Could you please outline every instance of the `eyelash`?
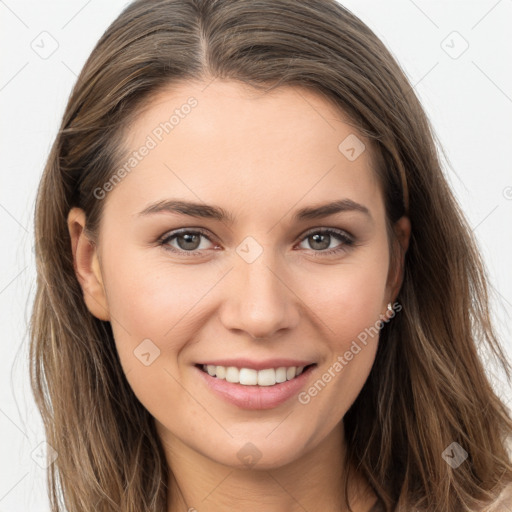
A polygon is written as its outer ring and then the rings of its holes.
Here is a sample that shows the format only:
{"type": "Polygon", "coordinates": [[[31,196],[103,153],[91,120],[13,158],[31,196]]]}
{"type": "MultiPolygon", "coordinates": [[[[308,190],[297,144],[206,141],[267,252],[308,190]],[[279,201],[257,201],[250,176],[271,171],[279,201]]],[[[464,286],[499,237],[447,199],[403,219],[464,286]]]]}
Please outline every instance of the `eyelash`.
{"type": "MultiPolygon", "coordinates": [[[[327,234],[336,238],[343,243],[336,248],[317,251],[311,250],[315,257],[326,256],[337,254],[341,252],[345,252],[351,247],[355,245],[354,239],[344,231],[331,228],[316,228],[315,230],[307,232],[301,239],[300,242],[310,237],[315,234],[327,234]]],[[[179,255],[198,256],[202,254],[203,250],[190,251],[180,250],[172,247],[168,245],[170,241],[184,234],[188,234],[201,235],[212,242],[206,232],[199,228],[190,229],[189,227],[183,229],[164,234],[158,241],[158,245],[171,252],[179,255]]]]}

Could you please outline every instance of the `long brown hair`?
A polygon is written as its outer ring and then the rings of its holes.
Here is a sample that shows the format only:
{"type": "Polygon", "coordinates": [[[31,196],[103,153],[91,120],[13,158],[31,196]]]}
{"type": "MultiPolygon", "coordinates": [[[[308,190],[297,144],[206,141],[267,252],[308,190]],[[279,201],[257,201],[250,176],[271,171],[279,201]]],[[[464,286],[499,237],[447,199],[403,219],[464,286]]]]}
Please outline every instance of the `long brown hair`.
{"type": "Polygon", "coordinates": [[[168,470],[152,417],[134,395],[122,371],[109,323],[93,317],[86,307],[75,273],[66,219],[71,206],[85,209],[90,236],[97,233],[103,203],[93,192],[109,179],[122,157],[125,129],[155,93],[180,81],[232,79],[266,92],[282,85],[308,87],[335,104],[371,144],[380,163],[378,171],[385,199],[388,225],[407,213],[413,226],[409,248],[403,261],[404,279],[398,298],[403,311],[382,328],[375,363],[361,393],[344,417],[348,461],[362,471],[388,510],[458,511],[469,508],[479,510],[491,502],[512,479],[512,463],[505,442],[512,432],[510,414],[490,385],[478,351],[481,346],[502,366],[510,383],[511,370],[491,325],[485,271],[470,229],[450,191],[440,165],[433,132],[414,91],[395,60],[374,33],[354,15],[333,0],[138,0],[126,7],[100,39],[84,67],[71,94],[39,187],[35,215],[37,289],[31,322],[31,376],[33,390],[44,422],[47,440],[59,455],[47,472],[52,511],[166,511],[168,470]],[[441,455],[455,441],[469,454],[467,460],[454,470],[441,455]]]}

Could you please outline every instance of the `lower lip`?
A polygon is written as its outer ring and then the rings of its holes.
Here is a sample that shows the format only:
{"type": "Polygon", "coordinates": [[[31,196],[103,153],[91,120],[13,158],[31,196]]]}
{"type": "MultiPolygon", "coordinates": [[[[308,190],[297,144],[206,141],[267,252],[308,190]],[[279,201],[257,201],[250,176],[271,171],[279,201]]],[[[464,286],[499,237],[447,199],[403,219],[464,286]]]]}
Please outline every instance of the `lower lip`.
{"type": "Polygon", "coordinates": [[[317,365],[309,367],[298,376],[291,380],[271,386],[244,385],[237,383],[231,383],[223,379],[219,379],[211,376],[197,367],[194,367],[202,377],[209,388],[221,398],[234,405],[241,408],[251,410],[271,409],[276,407],[285,402],[298,393],[304,386],[310,375],[317,365]]]}

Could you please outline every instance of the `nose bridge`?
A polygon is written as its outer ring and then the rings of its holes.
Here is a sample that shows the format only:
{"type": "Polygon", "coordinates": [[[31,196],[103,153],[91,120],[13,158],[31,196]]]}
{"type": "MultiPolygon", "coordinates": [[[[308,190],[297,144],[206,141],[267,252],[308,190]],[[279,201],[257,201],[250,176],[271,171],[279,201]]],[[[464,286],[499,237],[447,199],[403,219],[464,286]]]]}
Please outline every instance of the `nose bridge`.
{"type": "Polygon", "coordinates": [[[251,237],[247,237],[236,249],[238,255],[230,278],[235,281],[230,296],[227,300],[228,305],[223,316],[223,322],[226,328],[244,330],[251,336],[255,338],[265,338],[284,328],[292,328],[298,323],[299,315],[293,293],[285,285],[286,280],[284,275],[279,276],[282,265],[276,259],[274,251],[269,248],[265,248],[251,237]]]}

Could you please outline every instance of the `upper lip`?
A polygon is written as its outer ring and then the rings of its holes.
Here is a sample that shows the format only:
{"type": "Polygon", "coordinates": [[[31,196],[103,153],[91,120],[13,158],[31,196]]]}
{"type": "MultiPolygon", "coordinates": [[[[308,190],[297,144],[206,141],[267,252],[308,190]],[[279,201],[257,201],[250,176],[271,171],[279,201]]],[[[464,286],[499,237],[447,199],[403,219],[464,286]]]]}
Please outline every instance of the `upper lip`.
{"type": "Polygon", "coordinates": [[[304,367],[315,363],[313,361],[303,360],[298,360],[286,358],[270,359],[258,361],[252,360],[245,358],[239,358],[235,359],[224,359],[204,361],[196,364],[201,365],[208,365],[230,367],[245,368],[257,370],[270,369],[268,368],[291,367],[304,367]]]}

